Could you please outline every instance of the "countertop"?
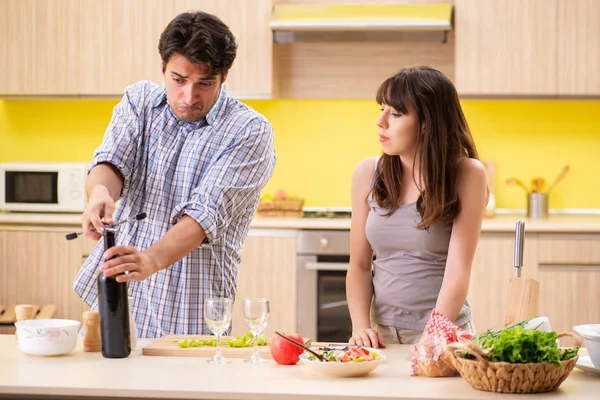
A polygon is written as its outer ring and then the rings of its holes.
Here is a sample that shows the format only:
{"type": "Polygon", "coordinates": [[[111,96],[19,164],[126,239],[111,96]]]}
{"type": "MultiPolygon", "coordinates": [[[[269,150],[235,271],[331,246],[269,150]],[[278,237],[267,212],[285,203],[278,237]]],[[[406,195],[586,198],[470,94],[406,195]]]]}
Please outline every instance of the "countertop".
{"type": "Polygon", "coordinates": [[[206,358],[190,357],[162,357],[141,355],[141,346],[150,343],[148,339],[139,340],[137,350],[127,359],[105,359],[98,353],[87,353],[82,351],[82,340],[80,336],[78,346],[70,355],[55,357],[37,357],[23,354],[18,347],[13,335],[0,335],[0,398],[14,398],[27,395],[38,399],[44,396],[110,397],[180,399],[237,399],[241,400],[300,399],[416,399],[446,399],[477,400],[518,398],[523,399],[545,399],[549,398],[586,400],[597,399],[600,391],[600,379],[575,369],[557,391],[543,394],[517,395],[490,393],[474,389],[461,378],[434,378],[412,377],[408,375],[410,345],[392,345],[385,351],[387,361],[366,378],[328,378],[316,375],[300,366],[279,366],[271,360],[261,365],[244,364],[240,359],[232,359],[232,364],[213,366],[206,363],[206,358]]]}
{"type": "MultiPolygon", "coordinates": [[[[527,233],[586,233],[591,234],[600,233],[600,215],[596,214],[582,215],[558,214],[551,214],[547,220],[531,220],[520,214],[505,214],[483,219],[482,232],[514,232],[516,222],[521,219],[526,222],[525,227],[527,233]]],[[[80,226],[81,214],[25,213],[0,213],[0,227],[50,227],[75,230],[80,226]]],[[[290,230],[303,229],[346,230],[350,229],[350,219],[322,218],[257,217],[252,220],[251,228],[258,229],[286,229],[290,230]]]]}

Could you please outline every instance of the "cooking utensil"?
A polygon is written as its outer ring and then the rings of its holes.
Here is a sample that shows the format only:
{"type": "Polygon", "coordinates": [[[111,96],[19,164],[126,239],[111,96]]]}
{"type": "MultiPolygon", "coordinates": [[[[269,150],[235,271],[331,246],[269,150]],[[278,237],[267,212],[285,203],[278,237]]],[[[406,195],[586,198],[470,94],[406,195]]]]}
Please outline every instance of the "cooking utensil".
{"type": "Polygon", "coordinates": [[[524,226],[525,224],[522,220],[517,222],[516,227],[515,233],[514,256],[514,267],[517,268],[517,277],[520,278],[521,276],[521,269],[523,265],[524,236],[524,226]]]}
{"type": "MultiPolygon", "coordinates": [[[[105,227],[110,228],[114,228],[125,223],[137,221],[145,219],[148,215],[144,212],[143,212],[133,217],[119,221],[113,224],[105,224],[105,227]]],[[[76,232],[65,235],[67,240],[72,240],[77,238],[78,237],[84,233],[82,232],[76,232]]]]}
{"type": "Polygon", "coordinates": [[[532,184],[534,193],[535,192],[540,192],[542,191],[545,184],[545,179],[540,177],[537,177],[532,179],[532,184]]]}
{"type": "Polygon", "coordinates": [[[313,355],[322,362],[326,362],[328,361],[324,359],[324,357],[315,352],[311,349],[303,344],[299,343],[295,341],[276,331],[274,333],[281,337],[285,340],[305,350],[313,355]]]}
{"type": "Polygon", "coordinates": [[[561,171],[558,175],[555,180],[550,186],[546,192],[547,193],[549,193],[565,176],[568,172],[570,168],[569,165],[565,165],[561,171]]]}
{"type": "Polygon", "coordinates": [[[523,182],[516,178],[509,178],[506,180],[506,184],[511,185],[517,185],[521,187],[528,193],[529,193],[529,190],[525,184],[523,184],[523,182]]]}
{"type": "Polygon", "coordinates": [[[505,314],[505,327],[526,319],[537,317],[539,297],[539,284],[536,280],[526,277],[521,277],[523,264],[524,246],[525,222],[521,220],[516,223],[514,251],[514,267],[517,269],[516,278],[511,278],[508,291],[507,307],[505,314]]]}

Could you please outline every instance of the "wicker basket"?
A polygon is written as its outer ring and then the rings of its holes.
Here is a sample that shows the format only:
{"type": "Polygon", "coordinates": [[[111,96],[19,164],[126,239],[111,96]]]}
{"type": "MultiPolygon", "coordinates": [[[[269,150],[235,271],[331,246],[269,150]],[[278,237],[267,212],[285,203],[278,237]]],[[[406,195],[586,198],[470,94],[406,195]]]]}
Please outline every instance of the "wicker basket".
{"type": "MultiPolygon", "coordinates": [[[[471,341],[462,349],[474,356],[476,360],[466,359],[458,355],[456,350],[445,351],[444,361],[450,361],[454,367],[467,382],[476,389],[493,392],[510,393],[535,393],[548,392],[557,389],[572,371],[577,361],[578,355],[567,361],[563,361],[559,367],[552,363],[532,363],[522,364],[503,362],[491,362],[484,358],[481,347],[471,341]]],[[[576,347],[581,346],[581,338],[571,333],[560,333],[558,338],[569,336],[574,338],[576,347]]]]}
{"type": "Polygon", "coordinates": [[[275,200],[273,201],[260,201],[257,210],[257,215],[262,216],[274,216],[297,217],[302,217],[302,208],[305,200],[275,200]]]}

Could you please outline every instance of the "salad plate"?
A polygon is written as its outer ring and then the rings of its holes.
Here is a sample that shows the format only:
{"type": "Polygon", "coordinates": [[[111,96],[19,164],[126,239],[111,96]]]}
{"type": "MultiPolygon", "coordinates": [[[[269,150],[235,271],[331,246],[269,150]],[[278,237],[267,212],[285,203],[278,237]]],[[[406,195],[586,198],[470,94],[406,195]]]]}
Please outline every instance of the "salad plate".
{"type": "Polygon", "coordinates": [[[323,362],[319,360],[313,355],[305,351],[299,356],[303,366],[308,369],[316,373],[333,377],[356,377],[365,376],[369,374],[385,361],[386,357],[381,350],[368,347],[347,347],[343,348],[337,347],[322,347],[314,350],[319,354],[323,356],[327,361],[323,362]]]}

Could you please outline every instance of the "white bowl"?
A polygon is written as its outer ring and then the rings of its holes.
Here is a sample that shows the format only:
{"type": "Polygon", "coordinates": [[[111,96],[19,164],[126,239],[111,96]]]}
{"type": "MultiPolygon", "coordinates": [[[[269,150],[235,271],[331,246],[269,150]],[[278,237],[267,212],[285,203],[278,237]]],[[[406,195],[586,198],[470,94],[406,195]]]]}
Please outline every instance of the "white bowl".
{"type": "Polygon", "coordinates": [[[580,325],[572,327],[576,333],[583,337],[585,341],[585,345],[591,361],[595,368],[600,368],[600,324],[589,324],[587,325],[580,325]]]}
{"type": "Polygon", "coordinates": [[[335,377],[356,377],[365,376],[372,372],[376,368],[386,359],[385,355],[378,349],[364,347],[368,350],[379,354],[381,358],[379,360],[358,362],[337,362],[333,361],[329,362],[322,362],[318,360],[311,360],[307,352],[302,353],[299,357],[305,367],[319,374],[335,377]]]}
{"type": "Polygon", "coordinates": [[[592,340],[596,340],[600,341],[600,324],[587,324],[583,325],[578,325],[573,327],[576,333],[585,338],[588,338],[592,340]]]}
{"type": "Polygon", "coordinates": [[[26,354],[46,356],[52,356],[66,354],[74,350],[77,344],[77,334],[81,324],[80,321],[60,319],[34,319],[15,322],[18,336],[18,344],[21,350],[26,354]]]}

